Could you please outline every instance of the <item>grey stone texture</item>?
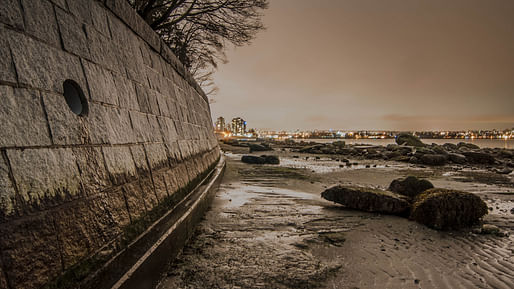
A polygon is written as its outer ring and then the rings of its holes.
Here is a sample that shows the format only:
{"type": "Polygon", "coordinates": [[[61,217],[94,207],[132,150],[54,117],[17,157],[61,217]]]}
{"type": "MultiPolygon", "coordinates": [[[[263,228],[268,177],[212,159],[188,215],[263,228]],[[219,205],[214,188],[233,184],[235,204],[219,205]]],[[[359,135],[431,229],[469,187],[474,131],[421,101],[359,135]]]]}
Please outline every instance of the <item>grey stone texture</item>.
{"type": "Polygon", "coordinates": [[[26,149],[24,150],[8,150],[7,153],[12,169],[13,175],[20,198],[25,203],[22,205],[31,211],[51,207],[62,200],[73,199],[81,192],[81,184],[80,177],[76,161],[71,149],[26,149]]]}
{"type": "Polygon", "coordinates": [[[129,226],[183,187],[209,167],[220,155],[212,128],[209,106],[204,94],[183,66],[153,31],[130,7],[125,0],[5,0],[0,7],[0,171],[0,270],[0,288],[41,288],[110,243],[121,248],[120,242],[129,226]],[[88,108],[87,115],[76,116],[69,108],[63,95],[63,82],[68,79],[74,80],[84,92],[88,108]]]}
{"type": "Polygon", "coordinates": [[[7,37],[8,37],[6,29],[0,26],[0,80],[5,82],[9,82],[16,83],[17,79],[16,78],[16,73],[14,68],[14,64],[12,60],[11,53],[7,37]]]}
{"type": "Polygon", "coordinates": [[[24,25],[23,20],[22,10],[21,9],[19,0],[4,0],[0,6],[0,22],[11,26],[19,29],[23,29],[24,25]]]}
{"type": "Polygon", "coordinates": [[[21,2],[23,9],[26,28],[25,26],[26,32],[44,42],[56,47],[60,47],[60,40],[54,8],[51,2],[44,0],[21,0],[21,2]]]}
{"type": "Polygon", "coordinates": [[[89,59],[90,55],[88,45],[88,41],[85,32],[83,28],[83,24],[70,14],[59,8],[55,8],[60,32],[64,50],[69,52],[89,59]]]}
{"type": "Polygon", "coordinates": [[[15,88],[8,86],[0,85],[0,95],[2,99],[2,105],[0,105],[0,121],[1,125],[0,134],[0,147],[47,145],[51,144],[45,113],[41,104],[40,92],[38,91],[20,88],[15,88]]]}
{"type": "Polygon", "coordinates": [[[14,187],[9,175],[9,168],[6,159],[2,156],[0,156],[0,211],[1,209],[0,216],[0,220],[4,219],[5,217],[10,215],[14,212],[15,204],[15,196],[16,198],[14,187]]]}

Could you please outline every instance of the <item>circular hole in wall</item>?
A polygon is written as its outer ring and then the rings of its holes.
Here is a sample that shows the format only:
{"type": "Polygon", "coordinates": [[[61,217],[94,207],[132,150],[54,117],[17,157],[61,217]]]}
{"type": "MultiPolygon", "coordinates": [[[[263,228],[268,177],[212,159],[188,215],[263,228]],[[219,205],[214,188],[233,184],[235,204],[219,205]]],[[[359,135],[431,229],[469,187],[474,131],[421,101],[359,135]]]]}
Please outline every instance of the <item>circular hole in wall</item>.
{"type": "Polygon", "coordinates": [[[78,83],[70,79],[64,81],[63,85],[64,95],[66,102],[71,111],[77,115],[82,116],[86,115],[88,111],[88,106],[87,101],[81,88],[78,83]]]}

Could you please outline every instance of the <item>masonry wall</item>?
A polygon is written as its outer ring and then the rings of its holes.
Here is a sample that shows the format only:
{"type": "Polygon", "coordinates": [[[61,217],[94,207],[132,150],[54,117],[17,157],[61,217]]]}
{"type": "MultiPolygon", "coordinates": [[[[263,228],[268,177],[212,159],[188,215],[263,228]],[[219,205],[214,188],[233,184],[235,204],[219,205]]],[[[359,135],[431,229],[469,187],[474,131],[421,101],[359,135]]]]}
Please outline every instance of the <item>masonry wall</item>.
{"type": "Polygon", "coordinates": [[[1,0],[0,10],[0,288],[40,288],[51,283],[92,256],[112,254],[131,238],[127,234],[135,223],[140,224],[152,210],[167,201],[217,160],[219,151],[212,129],[210,110],[205,95],[169,49],[124,0],[1,0]],[[69,109],[63,95],[63,81],[72,79],[80,85],[88,101],[89,113],[79,117],[69,109]]]}

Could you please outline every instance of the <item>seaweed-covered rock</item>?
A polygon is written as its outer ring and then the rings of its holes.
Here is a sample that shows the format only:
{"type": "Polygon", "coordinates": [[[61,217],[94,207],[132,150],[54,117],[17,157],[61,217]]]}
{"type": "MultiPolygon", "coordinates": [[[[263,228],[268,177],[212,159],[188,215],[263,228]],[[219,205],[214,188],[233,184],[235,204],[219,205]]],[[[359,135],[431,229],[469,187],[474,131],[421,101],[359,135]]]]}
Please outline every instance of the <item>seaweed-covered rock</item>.
{"type": "Polygon", "coordinates": [[[248,143],[248,148],[249,146],[250,153],[256,151],[269,151],[273,150],[269,145],[269,144],[264,143],[258,144],[260,143],[248,143]]]}
{"type": "Polygon", "coordinates": [[[425,145],[418,137],[411,134],[406,133],[402,133],[396,136],[396,143],[400,145],[404,145],[418,147],[424,147],[425,145]]]}
{"type": "Polygon", "coordinates": [[[459,142],[457,145],[457,147],[459,150],[464,149],[480,149],[480,147],[476,145],[471,143],[459,142]]]}
{"type": "Polygon", "coordinates": [[[279,157],[274,155],[263,155],[260,157],[265,159],[265,164],[279,164],[280,162],[279,157]]]}
{"type": "Polygon", "coordinates": [[[435,229],[443,230],[452,229],[456,229],[473,225],[477,223],[488,211],[486,203],[477,196],[471,193],[454,190],[436,188],[428,190],[417,196],[412,207],[410,218],[411,219],[435,229]]]}
{"type": "Polygon", "coordinates": [[[420,163],[424,164],[429,165],[439,166],[444,165],[447,163],[448,157],[447,155],[439,154],[423,154],[419,159],[420,163]]]}
{"type": "Polygon", "coordinates": [[[434,188],[433,184],[427,180],[423,179],[419,179],[413,176],[409,176],[404,179],[396,179],[392,181],[389,187],[389,190],[395,193],[406,196],[411,198],[415,197],[424,191],[429,189],[434,188]]]}
{"type": "Polygon", "coordinates": [[[470,152],[464,152],[462,153],[470,163],[483,164],[494,164],[495,162],[495,158],[491,155],[487,153],[483,152],[474,152],[468,151],[470,152]]]}
{"type": "Polygon", "coordinates": [[[455,153],[450,153],[449,155],[448,153],[449,160],[453,162],[453,163],[462,164],[466,163],[466,157],[464,155],[455,153]]]}
{"type": "Polygon", "coordinates": [[[256,156],[250,155],[243,155],[241,159],[242,162],[252,164],[279,164],[280,162],[278,157],[277,156],[269,155],[256,156]]]}
{"type": "Polygon", "coordinates": [[[392,192],[369,188],[353,187],[334,186],[321,193],[321,195],[324,199],[338,203],[348,208],[371,212],[399,215],[404,215],[408,213],[410,205],[406,197],[392,192]]]}

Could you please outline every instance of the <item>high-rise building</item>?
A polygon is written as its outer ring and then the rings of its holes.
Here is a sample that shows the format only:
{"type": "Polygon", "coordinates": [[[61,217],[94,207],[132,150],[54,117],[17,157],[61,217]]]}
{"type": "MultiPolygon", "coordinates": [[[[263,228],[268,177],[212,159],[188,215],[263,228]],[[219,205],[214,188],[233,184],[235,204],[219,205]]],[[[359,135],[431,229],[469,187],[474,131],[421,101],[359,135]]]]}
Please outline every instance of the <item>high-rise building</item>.
{"type": "Polygon", "coordinates": [[[226,128],[225,121],[225,120],[222,116],[218,117],[216,122],[215,125],[215,130],[218,132],[223,132],[227,130],[226,128]]]}
{"type": "Polygon", "coordinates": [[[233,118],[231,122],[231,131],[233,135],[238,135],[240,136],[245,134],[246,132],[246,121],[240,117],[235,117],[237,118],[233,118]]]}

